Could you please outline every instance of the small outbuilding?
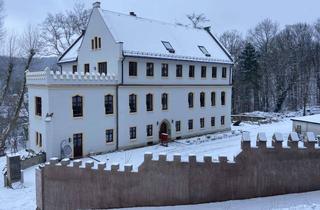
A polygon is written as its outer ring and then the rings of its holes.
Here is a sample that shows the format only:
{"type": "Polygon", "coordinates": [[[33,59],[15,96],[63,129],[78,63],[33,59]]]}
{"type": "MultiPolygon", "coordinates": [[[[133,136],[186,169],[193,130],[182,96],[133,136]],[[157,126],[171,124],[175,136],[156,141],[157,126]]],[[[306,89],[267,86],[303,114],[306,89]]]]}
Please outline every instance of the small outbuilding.
{"type": "Polygon", "coordinates": [[[315,114],[317,115],[313,115],[300,117],[293,118],[291,119],[293,123],[292,126],[293,126],[292,129],[293,132],[297,132],[299,134],[305,135],[307,131],[308,132],[313,132],[316,136],[320,136],[320,114],[315,114]]]}

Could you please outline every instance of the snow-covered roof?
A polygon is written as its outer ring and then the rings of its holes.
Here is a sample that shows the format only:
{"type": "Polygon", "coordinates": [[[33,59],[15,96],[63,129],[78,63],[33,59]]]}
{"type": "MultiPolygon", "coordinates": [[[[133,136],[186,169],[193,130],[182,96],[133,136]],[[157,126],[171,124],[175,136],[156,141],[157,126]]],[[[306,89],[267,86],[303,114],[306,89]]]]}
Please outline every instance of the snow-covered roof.
{"type": "Polygon", "coordinates": [[[58,63],[72,62],[77,60],[79,48],[80,48],[83,39],[83,35],[81,35],[68,49],[64,52],[58,60],[58,63]]]}
{"type": "Polygon", "coordinates": [[[116,42],[123,42],[123,55],[133,56],[166,58],[168,59],[191,60],[209,62],[213,62],[232,63],[229,53],[225,49],[214,36],[203,29],[197,29],[190,27],[142,18],[135,16],[123,14],[105,10],[99,9],[100,13],[116,42]],[[171,44],[175,52],[171,53],[164,47],[163,41],[171,44]],[[204,46],[211,56],[207,57],[199,48],[199,46],[204,46]]]}
{"type": "Polygon", "coordinates": [[[290,120],[296,121],[307,122],[311,123],[320,124],[320,114],[318,114],[314,115],[306,116],[293,118],[290,120]]]}

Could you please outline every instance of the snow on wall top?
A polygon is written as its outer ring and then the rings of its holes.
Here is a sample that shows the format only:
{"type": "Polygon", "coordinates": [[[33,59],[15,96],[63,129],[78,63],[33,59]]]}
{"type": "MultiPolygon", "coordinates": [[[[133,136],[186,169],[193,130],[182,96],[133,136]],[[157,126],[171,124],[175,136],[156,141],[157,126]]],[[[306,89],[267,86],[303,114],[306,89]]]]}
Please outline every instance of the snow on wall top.
{"type": "Polygon", "coordinates": [[[76,61],[78,56],[78,52],[82,42],[83,38],[83,36],[80,36],[64,53],[60,58],[59,57],[58,63],[71,62],[76,61]]]}
{"type": "Polygon", "coordinates": [[[99,10],[108,28],[117,42],[123,42],[123,54],[132,56],[153,57],[168,58],[186,60],[192,60],[210,62],[232,63],[232,61],[226,53],[208,32],[203,29],[195,29],[190,27],[167,23],[162,22],[114,12],[100,9],[99,10]],[[162,43],[162,41],[169,41],[176,53],[169,53],[162,43]],[[201,51],[198,46],[204,46],[210,54],[210,57],[205,56],[201,51]]]}
{"type": "Polygon", "coordinates": [[[293,118],[290,120],[297,121],[306,122],[320,124],[320,114],[318,114],[314,115],[306,116],[293,118]]]}

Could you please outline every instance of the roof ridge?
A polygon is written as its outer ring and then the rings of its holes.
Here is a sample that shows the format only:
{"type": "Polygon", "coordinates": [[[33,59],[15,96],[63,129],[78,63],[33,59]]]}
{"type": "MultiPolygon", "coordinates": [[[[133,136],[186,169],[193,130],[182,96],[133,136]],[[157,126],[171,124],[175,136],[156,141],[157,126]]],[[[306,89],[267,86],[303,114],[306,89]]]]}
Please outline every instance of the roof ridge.
{"type": "Polygon", "coordinates": [[[100,10],[103,12],[108,12],[129,17],[139,19],[144,21],[148,21],[157,22],[159,23],[173,26],[182,27],[193,30],[206,30],[203,28],[197,28],[191,27],[187,25],[174,23],[167,22],[160,20],[148,18],[137,16],[133,16],[129,14],[119,12],[103,9],[100,10]]]}

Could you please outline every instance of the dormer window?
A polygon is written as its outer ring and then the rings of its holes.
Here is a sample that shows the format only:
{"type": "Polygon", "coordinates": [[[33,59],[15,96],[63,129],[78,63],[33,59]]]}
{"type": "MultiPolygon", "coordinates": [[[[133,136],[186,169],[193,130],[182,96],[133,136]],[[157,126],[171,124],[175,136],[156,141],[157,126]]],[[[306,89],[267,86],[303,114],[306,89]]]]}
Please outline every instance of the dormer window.
{"type": "Polygon", "coordinates": [[[171,53],[175,53],[175,51],[170,43],[171,42],[166,41],[162,41],[163,44],[167,50],[171,53]]]}
{"type": "Polygon", "coordinates": [[[91,39],[91,46],[92,50],[101,49],[101,37],[93,37],[95,38],[91,39]]]}
{"type": "Polygon", "coordinates": [[[210,57],[211,55],[210,54],[204,46],[198,46],[201,51],[205,56],[210,57]]]}

